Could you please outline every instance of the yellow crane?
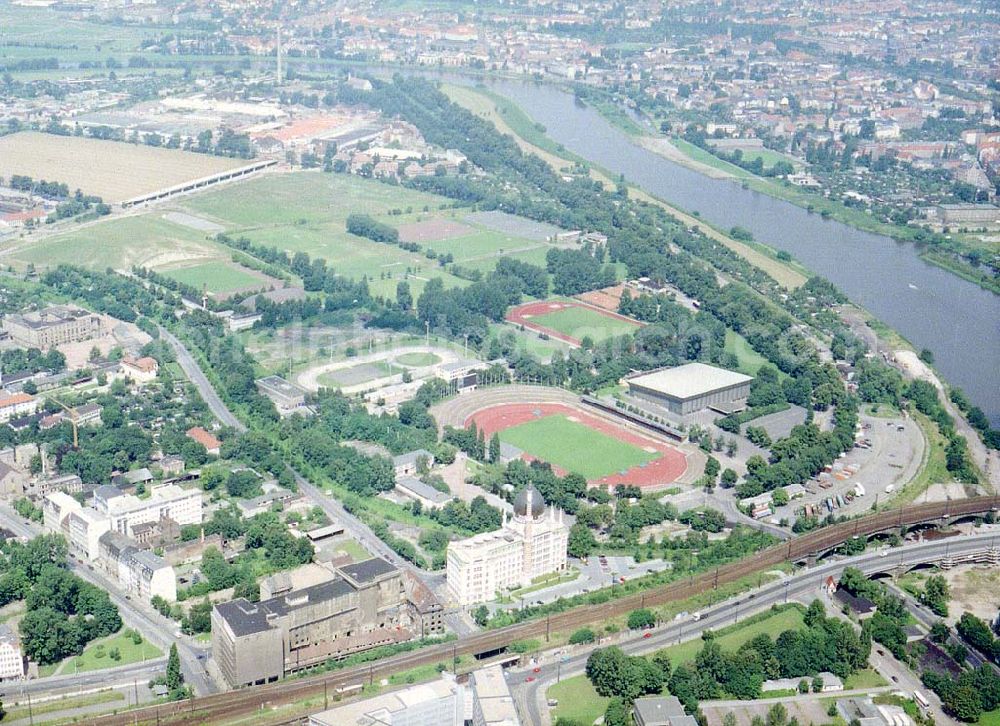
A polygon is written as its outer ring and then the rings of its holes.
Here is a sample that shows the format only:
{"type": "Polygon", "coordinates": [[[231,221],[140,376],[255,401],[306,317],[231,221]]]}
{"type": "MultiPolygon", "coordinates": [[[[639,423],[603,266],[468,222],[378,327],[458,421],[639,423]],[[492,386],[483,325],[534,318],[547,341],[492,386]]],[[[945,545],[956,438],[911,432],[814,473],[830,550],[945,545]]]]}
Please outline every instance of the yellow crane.
{"type": "Polygon", "coordinates": [[[59,400],[52,397],[49,398],[58,404],[69,413],[69,419],[71,423],[73,434],[73,450],[79,450],[78,439],[78,417],[79,415],[76,407],[71,407],[59,400]]]}

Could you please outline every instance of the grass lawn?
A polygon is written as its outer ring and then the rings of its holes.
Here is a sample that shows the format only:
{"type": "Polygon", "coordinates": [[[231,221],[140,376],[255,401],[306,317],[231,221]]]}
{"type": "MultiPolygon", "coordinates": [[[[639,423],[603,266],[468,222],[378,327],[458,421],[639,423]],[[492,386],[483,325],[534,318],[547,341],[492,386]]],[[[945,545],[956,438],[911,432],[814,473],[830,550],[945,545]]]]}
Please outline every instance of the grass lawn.
{"type": "Polygon", "coordinates": [[[565,470],[578,472],[590,481],[654,460],[659,454],[646,452],[640,448],[616,439],[560,415],[552,415],[512,427],[500,432],[500,439],[517,447],[531,455],[565,470]]]}
{"type": "MultiPolygon", "coordinates": [[[[775,639],[783,632],[790,629],[800,629],[804,627],[802,612],[797,608],[790,608],[774,613],[762,620],[745,625],[739,625],[734,629],[719,635],[716,639],[723,651],[734,651],[757,635],[767,633],[775,639]]],[[[676,665],[693,661],[704,645],[700,638],[666,648],[664,652],[668,654],[671,664],[676,665]]]]}
{"type": "Polygon", "coordinates": [[[916,476],[893,497],[883,502],[885,507],[896,507],[913,502],[932,484],[952,481],[953,478],[946,465],[946,452],[947,442],[935,423],[922,413],[915,411],[913,415],[923,434],[926,442],[922,464],[916,476]]]}
{"type": "Polygon", "coordinates": [[[415,352],[401,354],[395,358],[395,362],[402,365],[417,367],[433,365],[441,362],[441,357],[433,353],[415,352]]]}
{"type": "Polygon", "coordinates": [[[163,653],[159,648],[144,640],[138,645],[134,644],[132,639],[122,634],[112,636],[93,642],[85,649],[82,655],[67,660],[62,670],[65,674],[91,671],[114,667],[161,657],[163,653]],[[111,649],[117,647],[121,653],[121,658],[117,661],[112,659],[108,654],[111,649]],[[101,657],[97,657],[99,652],[105,654],[101,657]]]}
{"type": "Polygon", "coordinates": [[[604,715],[609,699],[598,695],[586,675],[581,675],[567,678],[549,688],[546,694],[548,699],[556,699],[559,703],[552,711],[553,722],[559,718],[563,718],[588,725],[604,715]]]}
{"type": "Polygon", "coordinates": [[[166,275],[182,283],[200,289],[204,287],[209,293],[218,294],[239,290],[267,286],[266,281],[232,264],[224,262],[210,262],[207,263],[164,271],[166,275]]]}
{"type": "Polygon", "coordinates": [[[747,340],[737,332],[727,328],[725,336],[725,351],[733,354],[737,358],[739,371],[747,375],[755,375],[761,366],[767,363],[766,359],[751,348],[747,340]]]}
{"type": "Polygon", "coordinates": [[[981,726],[1000,726],[1000,708],[981,714],[978,723],[981,726]]]}
{"type": "Polygon", "coordinates": [[[354,366],[343,368],[325,373],[317,377],[320,385],[332,388],[357,385],[383,377],[405,372],[406,368],[393,365],[385,360],[380,360],[368,363],[360,363],[354,366]]]}
{"type": "Polygon", "coordinates": [[[359,543],[353,539],[347,539],[342,541],[334,543],[333,547],[338,550],[342,551],[349,556],[356,562],[369,559],[373,556],[359,543]]]}
{"type": "Polygon", "coordinates": [[[517,327],[507,323],[494,323],[489,326],[491,335],[498,338],[509,334],[513,336],[514,344],[518,350],[528,353],[538,358],[541,362],[545,363],[551,360],[552,353],[557,350],[564,352],[568,351],[568,345],[553,338],[546,340],[539,338],[537,333],[530,331],[519,331],[517,327]]]}
{"type": "Polygon", "coordinates": [[[541,315],[532,318],[532,322],[537,324],[580,340],[587,336],[596,342],[615,336],[633,332],[640,326],[636,323],[608,316],[586,307],[573,306],[541,315]]]}
{"type": "Polygon", "coordinates": [[[4,717],[7,721],[29,720],[44,714],[56,713],[78,709],[99,704],[112,703],[125,700],[125,696],[121,691],[108,690],[77,697],[66,697],[34,704],[30,710],[26,706],[8,709],[4,717]]]}
{"type": "Polygon", "coordinates": [[[116,269],[129,269],[133,266],[153,267],[172,261],[227,257],[231,254],[220,246],[207,240],[204,234],[193,229],[167,221],[154,213],[99,222],[36,241],[13,254],[16,261],[43,266],[54,266],[65,263],[103,270],[109,267],[116,269]]]}
{"type": "Polygon", "coordinates": [[[847,677],[844,681],[844,686],[845,690],[869,688],[873,688],[887,685],[887,681],[879,674],[870,668],[866,668],[855,673],[847,677]]]}

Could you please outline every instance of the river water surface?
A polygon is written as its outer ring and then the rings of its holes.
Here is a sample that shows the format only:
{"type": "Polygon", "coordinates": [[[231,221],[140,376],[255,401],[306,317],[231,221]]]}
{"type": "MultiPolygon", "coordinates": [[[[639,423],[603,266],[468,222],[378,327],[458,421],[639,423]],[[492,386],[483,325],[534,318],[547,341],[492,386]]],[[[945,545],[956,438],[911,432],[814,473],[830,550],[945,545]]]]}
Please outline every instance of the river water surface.
{"type": "Polygon", "coordinates": [[[813,271],[829,279],[849,297],[906,337],[918,349],[926,347],[935,354],[935,366],[950,383],[962,387],[996,426],[1000,423],[1000,297],[920,259],[914,246],[822,218],[788,202],[743,188],[739,183],[707,177],[642,148],[594,110],[577,102],[573,95],[552,86],[514,81],[491,81],[489,88],[515,101],[532,118],[546,127],[547,134],[565,148],[635,183],[652,194],[687,211],[698,211],[701,217],[726,230],[737,224],[751,231],[757,240],[787,251],[813,271]]]}

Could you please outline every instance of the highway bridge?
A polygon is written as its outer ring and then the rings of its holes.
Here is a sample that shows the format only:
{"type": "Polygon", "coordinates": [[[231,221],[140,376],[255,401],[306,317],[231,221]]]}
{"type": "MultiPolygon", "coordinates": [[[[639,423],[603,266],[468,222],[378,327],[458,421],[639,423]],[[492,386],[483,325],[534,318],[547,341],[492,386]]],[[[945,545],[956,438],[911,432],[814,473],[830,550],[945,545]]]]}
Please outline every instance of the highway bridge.
{"type": "MultiPolygon", "coordinates": [[[[485,631],[455,640],[365,664],[317,675],[135,710],[127,713],[100,717],[100,725],[216,723],[319,697],[331,702],[335,695],[416,666],[449,663],[458,656],[501,652],[514,641],[546,637],[552,632],[564,632],[589,623],[602,622],[641,607],[657,606],[679,601],[787,562],[815,562],[820,555],[855,537],[867,537],[922,525],[933,525],[980,517],[1000,511],[1000,495],[902,507],[826,527],[765,549],[751,556],[693,577],[597,605],[588,605],[497,630],[485,631]]],[[[924,553],[951,558],[973,550],[996,549],[1000,533],[907,546],[925,548],[924,553]]],[[[860,556],[883,561],[875,571],[904,562],[897,554],[899,548],[882,557],[880,553],[860,556]]],[[[811,568],[785,582],[800,578],[812,579],[823,567],[843,568],[843,561],[811,568]]],[[[283,721],[275,712],[275,723],[283,721]]]]}

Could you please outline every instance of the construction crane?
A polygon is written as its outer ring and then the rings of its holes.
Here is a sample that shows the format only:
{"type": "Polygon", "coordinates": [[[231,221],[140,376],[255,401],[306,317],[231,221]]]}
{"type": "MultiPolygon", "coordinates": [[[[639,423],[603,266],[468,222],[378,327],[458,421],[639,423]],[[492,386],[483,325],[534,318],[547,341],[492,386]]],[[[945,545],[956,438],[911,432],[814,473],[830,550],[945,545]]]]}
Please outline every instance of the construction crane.
{"type": "Polygon", "coordinates": [[[79,450],[78,439],[78,419],[79,415],[76,407],[71,407],[59,400],[52,397],[49,398],[59,405],[69,413],[69,419],[72,427],[73,435],[73,450],[79,450]]]}

